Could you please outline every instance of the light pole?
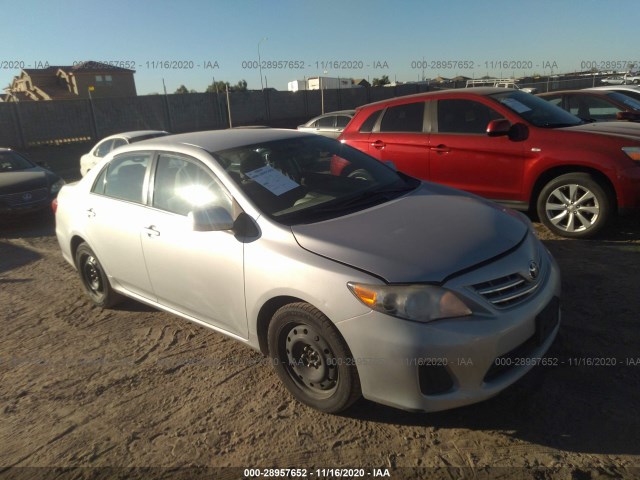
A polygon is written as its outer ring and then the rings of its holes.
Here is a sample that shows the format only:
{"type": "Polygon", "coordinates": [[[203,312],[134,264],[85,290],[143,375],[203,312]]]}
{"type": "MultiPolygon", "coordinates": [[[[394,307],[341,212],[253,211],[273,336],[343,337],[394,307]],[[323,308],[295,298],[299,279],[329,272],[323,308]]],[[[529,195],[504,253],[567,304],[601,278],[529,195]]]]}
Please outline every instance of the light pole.
{"type": "Polygon", "coordinates": [[[264,41],[268,40],[268,37],[263,37],[258,43],[258,57],[259,69],[261,84],[261,90],[264,90],[263,79],[262,74],[261,63],[260,44],[264,41]]]}

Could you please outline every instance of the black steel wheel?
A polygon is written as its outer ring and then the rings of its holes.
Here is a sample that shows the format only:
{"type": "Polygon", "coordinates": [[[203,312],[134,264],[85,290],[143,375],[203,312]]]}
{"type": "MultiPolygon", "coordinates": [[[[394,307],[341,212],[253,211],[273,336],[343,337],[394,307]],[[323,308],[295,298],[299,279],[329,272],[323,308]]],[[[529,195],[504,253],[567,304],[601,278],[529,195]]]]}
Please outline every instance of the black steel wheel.
{"type": "Polygon", "coordinates": [[[328,318],[308,303],[295,303],[281,307],[274,315],[269,326],[268,333],[269,354],[277,373],[289,391],[301,402],[326,413],[337,413],[351,406],[362,395],[356,365],[344,340],[328,318]]]}
{"type": "Polygon", "coordinates": [[[559,176],[547,183],[541,191],[537,200],[537,212],[541,222],[557,235],[573,238],[586,238],[595,235],[605,226],[611,216],[612,208],[612,200],[600,183],[590,173],[576,172],[559,176]]]}
{"type": "Polygon", "coordinates": [[[108,308],[122,301],[122,296],[113,290],[103,269],[95,254],[86,243],[82,243],[77,247],[75,258],[76,264],[80,277],[83,286],[93,303],[102,308],[108,308]]]}

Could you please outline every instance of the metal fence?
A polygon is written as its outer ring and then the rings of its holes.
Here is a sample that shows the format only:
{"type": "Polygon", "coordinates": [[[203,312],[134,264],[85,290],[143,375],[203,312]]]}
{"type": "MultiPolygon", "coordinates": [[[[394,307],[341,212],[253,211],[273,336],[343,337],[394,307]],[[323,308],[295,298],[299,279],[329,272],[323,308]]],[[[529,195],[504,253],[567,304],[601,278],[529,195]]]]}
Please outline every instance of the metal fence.
{"type": "MultiPolygon", "coordinates": [[[[325,111],[351,109],[375,101],[427,91],[434,88],[464,88],[466,81],[431,84],[426,83],[406,84],[390,87],[363,87],[344,89],[287,92],[271,90],[222,93],[202,93],[140,96],[133,97],[6,103],[0,102],[0,145],[23,149],[43,145],[94,141],[118,132],[147,129],[166,130],[175,133],[226,128],[230,126],[253,125],[264,125],[278,127],[294,127],[325,111]]],[[[589,87],[600,83],[595,77],[576,76],[564,78],[523,79],[517,83],[522,87],[535,87],[538,92],[589,87]]]]}

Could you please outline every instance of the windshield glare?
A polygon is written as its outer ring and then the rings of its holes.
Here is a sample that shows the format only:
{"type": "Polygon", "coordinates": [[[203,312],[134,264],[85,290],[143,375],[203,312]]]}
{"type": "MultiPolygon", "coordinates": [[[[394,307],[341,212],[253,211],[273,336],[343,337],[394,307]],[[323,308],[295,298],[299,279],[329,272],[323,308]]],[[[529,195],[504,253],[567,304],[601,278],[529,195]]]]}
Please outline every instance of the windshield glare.
{"type": "MultiPolygon", "coordinates": [[[[352,200],[356,197],[373,198],[382,191],[392,191],[398,195],[418,185],[419,181],[399,174],[387,166],[363,153],[337,141],[319,136],[314,135],[252,145],[211,153],[242,190],[264,214],[283,224],[307,223],[327,217],[327,207],[331,207],[331,216],[337,216],[354,211],[352,200]],[[341,212],[341,205],[346,207],[341,212]]],[[[357,204],[356,209],[371,206],[366,201],[357,204]]]]}
{"type": "Polygon", "coordinates": [[[0,151],[0,172],[7,172],[24,170],[34,168],[34,165],[29,161],[20,155],[15,152],[11,151],[0,151]]]}
{"type": "Polygon", "coordinates": [[[583,124],[584,121],[559,107],[554,105],[543,99],[531,94],[515,90],[504,91],[489,96],[514,112],[525,120],[537,127],[550,128],[573,126],[583,124]]]}

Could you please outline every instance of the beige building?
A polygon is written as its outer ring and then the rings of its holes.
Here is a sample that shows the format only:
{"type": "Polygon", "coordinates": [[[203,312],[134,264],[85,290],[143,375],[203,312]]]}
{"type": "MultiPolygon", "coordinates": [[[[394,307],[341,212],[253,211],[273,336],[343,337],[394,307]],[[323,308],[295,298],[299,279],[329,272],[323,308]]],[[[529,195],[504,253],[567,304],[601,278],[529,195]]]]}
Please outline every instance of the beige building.
{"type": "Polygon", "coordinates": [[[88,98],[90,90],[92,98],[137,96],[134,78],[135,70],[112,66],[103,63],[88,61],[72,66],[50,66],[40,69],[23,69],[20,74],[14,78],[10,86],[4,89],[3,101],[33,101],[88,98]]]}

